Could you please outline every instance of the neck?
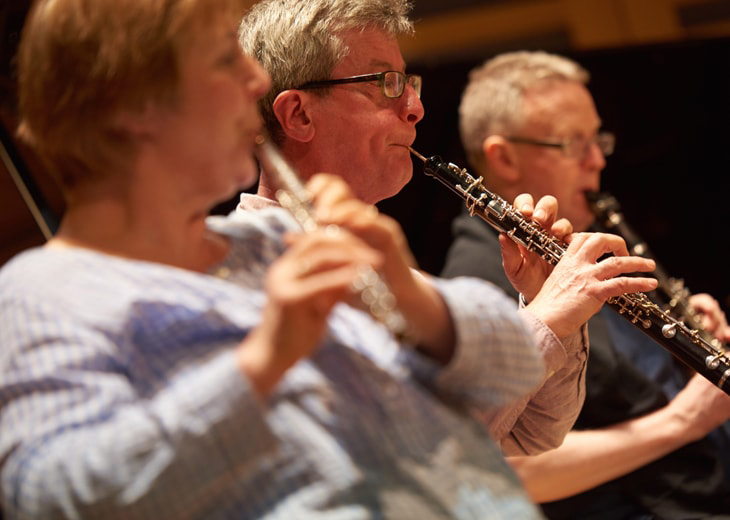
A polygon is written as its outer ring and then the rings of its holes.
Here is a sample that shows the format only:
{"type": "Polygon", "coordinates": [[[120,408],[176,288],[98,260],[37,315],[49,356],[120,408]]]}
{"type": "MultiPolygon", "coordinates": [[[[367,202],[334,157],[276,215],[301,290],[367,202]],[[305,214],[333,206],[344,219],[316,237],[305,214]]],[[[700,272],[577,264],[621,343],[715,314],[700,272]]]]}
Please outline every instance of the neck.
{"type": "MultiPolygon", "coordinates": [[[[317,155],[312,153],[311,148],[305,144],[284,142],[279,148],[281,154],[292,168],[301,182],[305,184],[315,171],[324,171],[312,166],[312,157],[317,155]]],[[[272,200],[276,200],[276,193],[279,188],[275,179],[277,178],[269,171],[263,168],[260,173],[257,195],[272,200]]]]}
{"type": "Polygon", "coordinates": [[[270,174],[262,170],[260,174],[258,189],[256,194],[262,197],[272,200],[277,200],[275,195],[277,190],[270,178],[270,174]]]}
{"type": "Polygon", "coordinates": [[[70,198],[59,231],[49,243],[49,247],[81,247],[123,257],[160,263],[197,271],[204,271],[222,259],[227,251],[227,242],[222,238],[208,231],[205,225],[206,211],[184,214],[180,207],[163,200],[149,200],[155,197],[144,193],[134,195],[128,192],[111,190],[106,194],[95,193],[91,196],[77,194],[70,198]]]}

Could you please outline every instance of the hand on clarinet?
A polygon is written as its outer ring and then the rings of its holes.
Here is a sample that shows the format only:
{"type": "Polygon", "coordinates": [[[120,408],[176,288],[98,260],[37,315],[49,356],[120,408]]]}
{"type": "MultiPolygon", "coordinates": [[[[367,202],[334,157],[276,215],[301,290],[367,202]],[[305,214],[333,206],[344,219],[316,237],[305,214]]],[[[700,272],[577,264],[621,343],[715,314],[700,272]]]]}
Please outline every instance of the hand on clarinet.
{"type": "Polygon", "coordinates": [[[597,233],[571,233],[573,227],[564,219],[557,220],[557,201],[551,196],[544,197],[535,204],[530,194],[522,194],[515,199],[514,206],[527,216],[532,217],[557,237],[570,245],[556,266],[551,267],[536,254],[528,251],[523,247],[508,243],[508,237],[501,237],[504,268],[513,286],[524,295],[528,302],[528,309],[550,327],[558,337],[565,337],[573,333],[594,314],[598,311],[608,298],[626,293],[650,291],[657,287],[656,279],[649,277],[625,276],[626,274],[652,271],[655,267],[654,261],[640,257],[630,256],[624,240],[616,235],[597,233]],[[614,255],[599,261],[597,260],[607,254],[614,255]]]}
{"type": "MultiPolygon", "coordinates": [[[[499,238],[502,249],[503,268],[513,286],[519,292],[530,302],[539,291],[552,270],[553,266],[538,255],[530,252],[525,248],[509,238],[506,234],[502,233],[499,238]]],[[[515,198],[513,207],[519,210],[527,219],[531,218],[539,223],[543,229],[549,231],[551,235],[564,242],[573,231],[572,224],[566,219],[557,219],[558,204],[556,198],[552,196],[544,196],[535,204],[531,194],[521,194],[515,198]]]]}

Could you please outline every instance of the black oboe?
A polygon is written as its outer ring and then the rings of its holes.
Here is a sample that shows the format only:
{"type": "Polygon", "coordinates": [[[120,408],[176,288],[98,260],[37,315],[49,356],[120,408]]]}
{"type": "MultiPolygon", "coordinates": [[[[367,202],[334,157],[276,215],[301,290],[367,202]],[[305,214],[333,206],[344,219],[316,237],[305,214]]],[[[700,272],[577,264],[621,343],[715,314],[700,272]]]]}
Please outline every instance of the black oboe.
{"type": "MultiPolygon", "coordinates": [[[[552,265],[557,264],[567,248],[567,244],[551,236],[536,222],[525,217],[506,201],[486,188],[482,182],[482,177],[474,178],[466,170],[451,163],[446,163],[439,156],[425,157],[409,147],[410,152],[424,163],[424,172],[429,176],[433,177],[464,199],[465,204],[471,215],[477,215],[493,227],[530,251],[535,252],[552,265]]],[[[689,327],[663,310],[643,293],[627,293],[620,296],[609,298],[607,304],[625,318],[683,362],[730,395],[730,359],[702,337],[698,331],[689,327]]]]}

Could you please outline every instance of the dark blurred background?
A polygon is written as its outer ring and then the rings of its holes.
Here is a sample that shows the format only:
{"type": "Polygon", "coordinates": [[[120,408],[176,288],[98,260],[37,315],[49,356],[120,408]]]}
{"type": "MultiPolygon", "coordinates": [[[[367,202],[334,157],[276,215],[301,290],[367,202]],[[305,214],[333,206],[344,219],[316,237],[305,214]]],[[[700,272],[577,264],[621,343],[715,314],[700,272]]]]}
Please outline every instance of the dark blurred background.
{"type": "MultiPolygon", "coordinates": [[[[462,166],[467,166],[458,138],[457,107],[469,70],[495,54],[506,50],[539,49],[560,53],[577,60],[592,73],[590,87],[606,129],[617,133],[617,149],[603,175],[603,189],[617,196],[629,224],[641,234],[669,274],[683,279],[692,292],[709,292],[730,310],[730,277],[727,270],[729,168],[726,163],[726,150],[730,149],[730,0],[415,0],[416,37],[401,41],[410,71],[424,76],[423,101],[427,111],[414,147],[426,156],[435,154],[462,166]]],[[[0,132],[4,145],[0,150],[0,265],[18,251],[45,242],[38,220],[45,221],[51,229],[64,210],[60,195],[29,154],[11,137],[16,121],[13,58],[29,2],[25,0],[0,0],[0,132]],[[39,202],[36,220],[10,176],[9,163],[21,175],[31,175],[31,199],[39,202]]],[[[378,205],[402,223],[421,268],[433,273],[440,271],[451,238],[450,221],[460,210],[462,201],[435,181],[421,174],[421,164],[414,164],[414,179],[401,194],[378,205]]]]}

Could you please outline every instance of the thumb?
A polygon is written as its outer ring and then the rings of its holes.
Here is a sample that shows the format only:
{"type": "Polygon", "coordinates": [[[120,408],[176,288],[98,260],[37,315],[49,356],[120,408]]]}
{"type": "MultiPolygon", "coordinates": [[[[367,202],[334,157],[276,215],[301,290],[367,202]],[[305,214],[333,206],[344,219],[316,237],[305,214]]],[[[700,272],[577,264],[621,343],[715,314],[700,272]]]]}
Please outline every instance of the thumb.
{"type": "Polygon", "coordinates": [[[504,234],[502,232],[499,237],[501,248],[503,268],[508,277],[518,274],[524,260],[519,247],[516,243],[504,234]]]}

